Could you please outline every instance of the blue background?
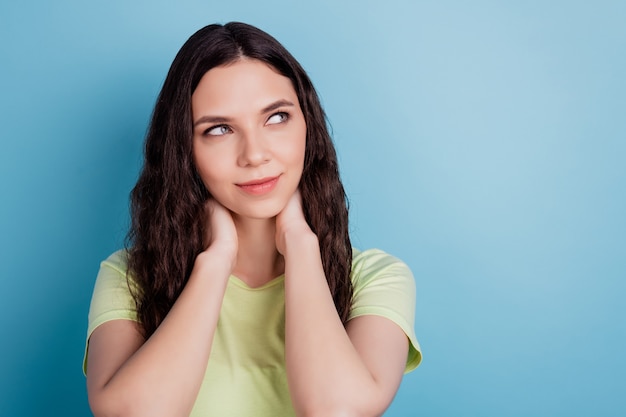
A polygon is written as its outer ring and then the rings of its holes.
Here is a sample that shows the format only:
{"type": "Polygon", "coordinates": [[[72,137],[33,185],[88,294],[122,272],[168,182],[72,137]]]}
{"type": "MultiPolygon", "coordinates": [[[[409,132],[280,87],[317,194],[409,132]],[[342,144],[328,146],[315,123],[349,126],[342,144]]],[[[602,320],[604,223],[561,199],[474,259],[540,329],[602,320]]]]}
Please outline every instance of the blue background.
{"type": "Polygon", "coordinates": [[[302,63],[316,84],[332,125],[351,207],[353,243],[360,248],[379,247],[405,260],[415,273],[418,292],[416,330],[424,351],[424,363],[405,379],[387,416],[626,416],[624,389],[626,334],[624,298],[626,286],[626,2],[618,1],[321,1],[106,1],[2,1],[0,8],[0,301],[0,416],[89,416],[81,366],[88,305],[99,262],[122,244],[127,222],[127,198],[140,167],[142,140],[156,95],[177,49],[197,29],[209,23],[239,20],[255,24],[277,37],[302,63]]]}

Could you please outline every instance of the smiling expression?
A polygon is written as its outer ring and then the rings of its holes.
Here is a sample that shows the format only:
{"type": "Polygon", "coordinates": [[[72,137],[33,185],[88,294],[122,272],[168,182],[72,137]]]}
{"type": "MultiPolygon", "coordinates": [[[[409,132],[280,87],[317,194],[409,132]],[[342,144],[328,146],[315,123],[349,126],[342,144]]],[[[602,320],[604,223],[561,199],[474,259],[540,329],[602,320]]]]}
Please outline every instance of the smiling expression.
{"type": "Polygon", "coordinates": [[[288,200],[298,187],[303,168],[306,139],[306,124],[297,96],[290,79],[280,74],[267,64],[257,60],[243,58],[227,65],[213,68],[203,76],[192,96],[193,132],[193,150],[196,167],[203,182],[213,197],[237,216],[260,219],[274,217],[284,208],[288,200]]]}

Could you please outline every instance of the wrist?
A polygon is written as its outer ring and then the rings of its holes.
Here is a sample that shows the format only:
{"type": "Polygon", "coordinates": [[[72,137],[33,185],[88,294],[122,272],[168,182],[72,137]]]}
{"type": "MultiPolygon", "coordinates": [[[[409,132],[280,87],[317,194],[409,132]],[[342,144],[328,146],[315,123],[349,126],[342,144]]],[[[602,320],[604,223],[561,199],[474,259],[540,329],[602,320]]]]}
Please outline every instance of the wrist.
{"type": "Polygon", "coordinates": [[[206,249],[197,255],[194,267],[198,266],[198,267],[202,268],[206,265],[212,268],[219,267],[220,265],[230,274],[235,267],[237,255],[237,246],[226,242],[221,243],[219,242],[214,242],[206,249]]]}
{"type": "Polygon", "coordinates": [[[283,255],[287,256],[291,252],[298,252],[303,251],[307,252],[314,251],[319,251],[319,242],[317,236],[313,233],[309,227],[299,230],[292,229],[285,231],[283,237],[285,244],[286,253],[283,255]]]}

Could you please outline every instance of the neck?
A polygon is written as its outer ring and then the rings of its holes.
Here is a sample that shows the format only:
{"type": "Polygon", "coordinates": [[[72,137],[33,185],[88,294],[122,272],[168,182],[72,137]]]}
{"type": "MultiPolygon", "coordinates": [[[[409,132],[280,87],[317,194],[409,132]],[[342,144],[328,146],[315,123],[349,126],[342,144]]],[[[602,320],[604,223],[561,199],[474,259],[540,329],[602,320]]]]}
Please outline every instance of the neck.
{"type": "Polygon", "coordinates": [[[238,216],[233,216],[238,236],[238,252],[236,265],[232,273],[251,287],[258,287],[270,281],[274,278],[284,273],[284,260],[276,248],[275,237],[275,219],[245,219],[238,216]]]}

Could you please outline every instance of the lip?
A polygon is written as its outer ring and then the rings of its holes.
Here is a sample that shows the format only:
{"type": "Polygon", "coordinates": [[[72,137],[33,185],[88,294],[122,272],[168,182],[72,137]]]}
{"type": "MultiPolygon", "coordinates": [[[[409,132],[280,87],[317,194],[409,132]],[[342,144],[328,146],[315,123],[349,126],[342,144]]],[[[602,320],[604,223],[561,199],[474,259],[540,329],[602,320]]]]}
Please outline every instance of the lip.
{"type": "Polygon", "coordinates": [[[249,194],[256,195],[263,195],[268,193],[272,191],[275,187],[281,175],[278,176],[261,178],[260,179],[256,179],[242,183],[238,183],[236,184],[240,189],[249,194]]]}

